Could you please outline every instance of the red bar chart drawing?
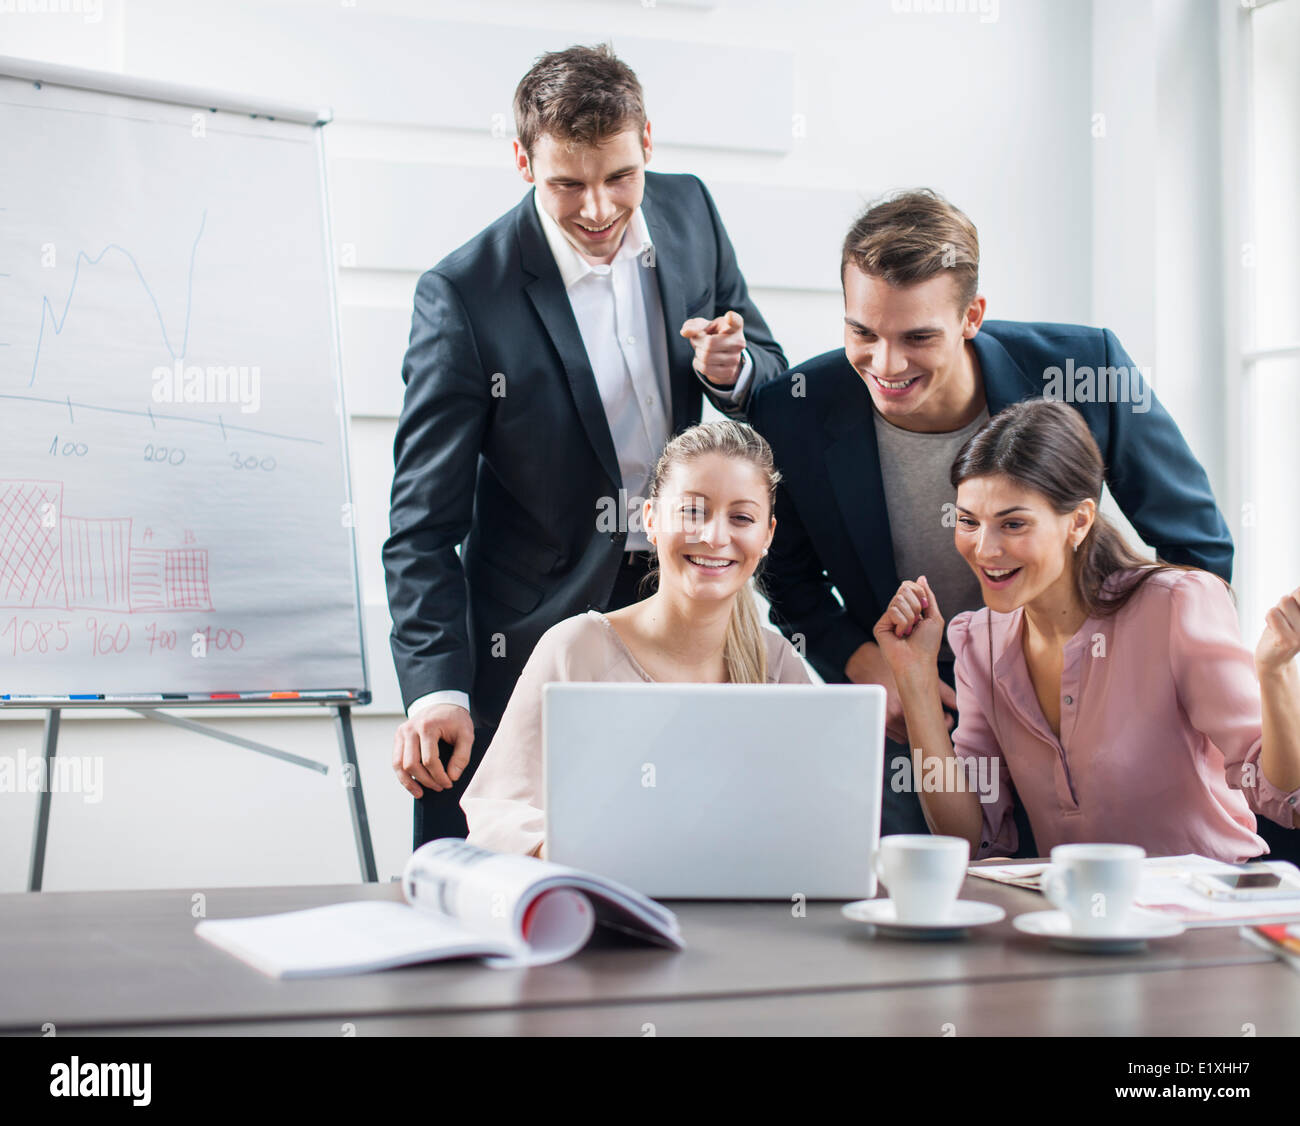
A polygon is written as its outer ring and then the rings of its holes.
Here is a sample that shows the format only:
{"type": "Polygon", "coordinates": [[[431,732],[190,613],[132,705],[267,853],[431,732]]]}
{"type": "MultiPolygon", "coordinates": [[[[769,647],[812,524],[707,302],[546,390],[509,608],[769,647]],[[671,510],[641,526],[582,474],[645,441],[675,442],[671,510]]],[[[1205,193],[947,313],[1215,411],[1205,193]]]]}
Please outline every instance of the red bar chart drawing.
{"type": "Polygon", "coordinates": [[[126,613],[212,609],[207,549],[201,548],[135,548],[131,546],[132,517],[93,518],[63,514],[63,482],[0,479],[0,607],[88,609],[126,613]]]}
{"type": "Polygon", "coordinates": [[[206,550],[186,548],[182,549],[132,549],[130,556],[130,594],[132,611],[153,610],[211,609],[206,550]]]}
{"type": "Polygon", "coordinates": [[[0,483],[0,605],[27,607],[65,604],[60,553],[60,514],[62,506],[62,482],[6,480],[0,483]]]}
{"type": "Polygon", "coordinates": [[[66,605],[70,608],[131,612],[128,591],[131,519],[93,519],[63,516],[61,532],[61,549],[66,605]]]}

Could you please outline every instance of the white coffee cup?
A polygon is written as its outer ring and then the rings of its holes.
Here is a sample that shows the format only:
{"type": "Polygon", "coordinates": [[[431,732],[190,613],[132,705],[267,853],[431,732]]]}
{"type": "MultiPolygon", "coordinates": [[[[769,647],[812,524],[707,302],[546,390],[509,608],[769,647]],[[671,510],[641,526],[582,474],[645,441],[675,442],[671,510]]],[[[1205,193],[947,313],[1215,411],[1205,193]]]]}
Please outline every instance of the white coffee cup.
{"type": "Polygon", "coordinates": [[[875,859],[875,872],[889,892],[899,922],[920,924],[947,922],[950,918],[953,907],[964,881],[969,857],[969,842],[961,837],[899,834],[882,837],[875,859]]]}
{"type": "Polygon", "coordinates": [[[1135,845],[1078,843],[1056,846],[1051,851],[1051,865],[1043,872],[1041,884],[1044,897],[1069,916],[1072,929],[1081,934],[1102,934],[1123,930],[1131,912],[1146,855],[1144,849],[1135,845]]]}

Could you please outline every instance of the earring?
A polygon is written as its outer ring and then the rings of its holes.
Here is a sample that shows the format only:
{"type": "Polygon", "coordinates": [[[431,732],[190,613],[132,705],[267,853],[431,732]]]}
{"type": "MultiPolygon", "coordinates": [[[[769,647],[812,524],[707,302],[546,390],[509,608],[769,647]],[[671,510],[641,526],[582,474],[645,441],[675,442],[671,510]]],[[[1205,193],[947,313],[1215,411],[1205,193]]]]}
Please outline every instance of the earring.
{"type": "Polygon", "coordinates": [[[1075,542],[1073,546],[1073,551],[1077,554],[1079,543],[1075,542]]]}
{"type": "Polygon", "coordinates": [[[766,547],[762,552],[762,556],[766,556],[768,554],[768,550],[766,547]]]}

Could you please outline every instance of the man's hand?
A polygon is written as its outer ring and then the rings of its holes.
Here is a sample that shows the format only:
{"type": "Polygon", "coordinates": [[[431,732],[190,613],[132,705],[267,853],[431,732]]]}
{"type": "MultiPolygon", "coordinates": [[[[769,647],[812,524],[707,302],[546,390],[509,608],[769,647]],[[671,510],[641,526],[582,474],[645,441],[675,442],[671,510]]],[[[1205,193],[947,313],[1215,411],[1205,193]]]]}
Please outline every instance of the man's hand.
{"type": "Polygon", "coordinates": [[[733,387],[738,379],[742,364],[742,352],[746,346],[742,316],[730,310],[722,316],[709,321],[698,317],[686,320],[680,330],[680,335],[690,340],[694,349],[694,368],[712,383],[725,387],[733,387]]]}
{"type": "Polygon", "coordinates": [[[451,704],[439,704],[424,708],[401,724],[395,733],[393,766],[398,782],[416,798],[423,797],[422,786],[438,791],[450,789],[469,764],[475,734],[472,719],[467,709],[451,704]],[[440,759],[439,740],[454,744],[453,753],[445,769],[440,759]]]}

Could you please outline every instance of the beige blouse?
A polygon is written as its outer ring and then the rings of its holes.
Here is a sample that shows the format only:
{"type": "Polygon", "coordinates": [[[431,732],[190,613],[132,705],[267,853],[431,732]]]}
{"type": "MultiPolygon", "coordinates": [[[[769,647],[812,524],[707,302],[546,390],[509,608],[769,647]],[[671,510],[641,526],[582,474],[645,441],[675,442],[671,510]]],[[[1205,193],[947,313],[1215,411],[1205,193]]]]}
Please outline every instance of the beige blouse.
{"type": "MultiPolygon", "coordinates": [[[[551,682],[655,682],[637,662],[607,617],[594,610],[565,619],[543,634],[520,675],[493,740],[460,802],[469,826],[469,842],[494,851],[531,854],[543,841],[542,687],[551,682]]],[[[794,647],[779,633],[764,627],[763,633],[767,648],[767,679],[769,683],[812,683],[794,647]]]]}

